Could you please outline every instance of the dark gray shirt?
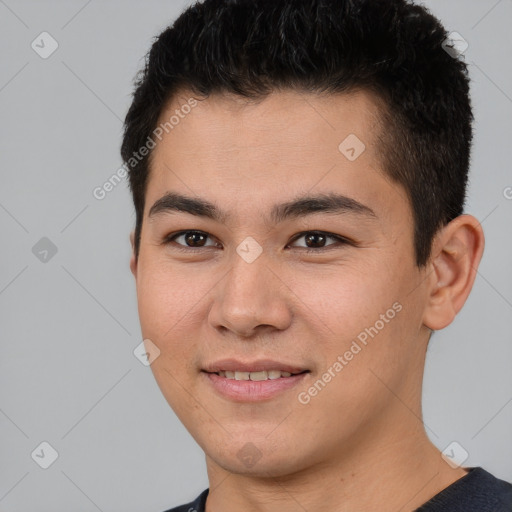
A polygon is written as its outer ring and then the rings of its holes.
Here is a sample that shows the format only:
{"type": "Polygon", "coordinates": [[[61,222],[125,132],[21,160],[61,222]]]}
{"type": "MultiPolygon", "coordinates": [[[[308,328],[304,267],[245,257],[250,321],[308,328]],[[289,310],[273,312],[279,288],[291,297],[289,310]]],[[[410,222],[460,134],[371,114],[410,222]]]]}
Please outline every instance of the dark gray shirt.
{"type": "MultiPolygon", "coordinates": [[[[416,510],[416,512],[512,512],[512,484],[497,478],[480,467],[469,468],[468,474],[453,483],[416,510]]],[[[205,504],[209,489],[205,489],[193,502],[165,511],[166,512],[205,512],[205,504]]]]}

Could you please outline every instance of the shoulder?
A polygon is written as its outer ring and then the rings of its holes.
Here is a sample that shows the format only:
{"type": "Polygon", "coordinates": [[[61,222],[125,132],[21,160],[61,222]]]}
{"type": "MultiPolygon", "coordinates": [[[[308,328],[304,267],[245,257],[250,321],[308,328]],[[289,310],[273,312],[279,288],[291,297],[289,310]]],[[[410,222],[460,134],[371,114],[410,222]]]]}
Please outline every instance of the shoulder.
{"type": "Polygon", "coordinates": [[[417,512],[441,512],[445,511],[456,512],[510,512],[512,508],[512,484],[503,480],[499,479],[480,467],[468,468],[468,473],[438,494],[417,510],[417,512]]]}
{"type": "Polygon", "coordinates": [[[166,512],[205,512],[205,504],[209,489],[206,489],[193,501],[187,504],[182,505],[165,511],[166,512]]]}

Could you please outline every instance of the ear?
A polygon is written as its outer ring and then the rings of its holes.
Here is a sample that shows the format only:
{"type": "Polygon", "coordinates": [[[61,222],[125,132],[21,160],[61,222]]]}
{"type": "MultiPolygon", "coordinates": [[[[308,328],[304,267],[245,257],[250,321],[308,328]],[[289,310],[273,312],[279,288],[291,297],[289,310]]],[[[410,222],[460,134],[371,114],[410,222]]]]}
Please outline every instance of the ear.
{"type": "Polygon", "coordinates": [[[471,215],[460,215],[439,231],[434,240],[430,262],[426,303],[423,319],[424,325],[433,330],[440,330],[452,323],[456,315],[462,308],[472,288],[483,253],[485,243],[484,234],[479,221],[471,215]]]}
{"type": "Polygon", "coordinates": [[[130,234],[130,241],[132,249],[132,251],[130,261],[130,269],[135,278],[137,278],[137,261],[135,253],[134,235],[134,231],[133,230],[130,234]]]}

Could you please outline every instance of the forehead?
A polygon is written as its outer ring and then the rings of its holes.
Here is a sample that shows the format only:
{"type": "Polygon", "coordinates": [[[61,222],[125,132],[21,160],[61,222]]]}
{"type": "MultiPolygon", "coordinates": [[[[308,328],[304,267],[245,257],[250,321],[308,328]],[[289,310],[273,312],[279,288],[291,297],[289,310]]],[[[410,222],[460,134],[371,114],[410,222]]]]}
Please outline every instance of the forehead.
{"type": "Polygon", "coordinates": [[[176,192],[208,198],[233,208],[255,213],[266,204],[274,205],[310,192],[324,194],[339,192],[364,204],[370,204],[374,211],[408,207],[404,191],[384,174],[376,146],[380,129],[378,102],[369,93],[361,92],[348,94],[322,95],[292,91],[275,92],[262,99],[250,100],[227,94],[216,94],[204,99],[191,100],[193,94],[182,91],[173,98],[160,117],[159,126],[164,127],[162,137],[152,152],[151,171],[147,192],[146,215],[153,204],[166,192],[176,192]]]}
{"type": "Polygon", "coordinates": [[[194,101],[192,94],[182,91],[174,96],[167,106],[163,109],[159,119],[159,125],[165,127],[166,122],[172,119],[173,126],[167,125],[164,136],[169,140],[180,137],[180,142],[186,144],[176,149],[184,151],[195,148],[198,143],[214,143],[215,147],[225,149],[243,146],[250,150],[249,143],[271,146],[278,153],[280,148],[286,149],[298,144],[304,149],[317,145],[325,148],[328,143],[337,141],[350,133],[358,134],[370,150],[379,129],[379,102],[374,95],[363,91],[340,94],[316,94],[289,90],[276,91],[262,98],[249,99],[228,93],[218,93],[202,99],[197,99],[195,106],[189,109],[187,105],[194,101]],[[193,142],[184,140],[190,134],[200,139],[193,142]],[[187,143],[192,142],[193,146],[191,149],[187,143]]]}

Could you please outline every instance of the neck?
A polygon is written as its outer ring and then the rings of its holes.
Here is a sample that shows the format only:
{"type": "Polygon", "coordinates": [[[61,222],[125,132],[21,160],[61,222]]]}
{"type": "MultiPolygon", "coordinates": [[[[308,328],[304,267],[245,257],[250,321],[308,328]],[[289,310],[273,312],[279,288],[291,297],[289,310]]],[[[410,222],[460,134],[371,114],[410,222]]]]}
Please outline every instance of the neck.
{"type": "Polygon", "coordinates": [[[210,457],[206,457],[210,489],[206,505],[206,512],[222,511],[227,512],[246,510],[253,512],[295,512],[302,509],[309,510],[327,509],[337,512],[359,511],[404,512],[418,508],[436,494],[466,474],[463,468],[453,469],[443,460],[439,451],[429,440],[421,423],[409,410],[401,422],[394,424],[388,435],[383,435],[382,425],[375,425],[355,442],[351,440],[349,449],[341,449],[330,458],[317,465],[305,467],[294,473],[277,477],[232,473],[220,467],[210,457]]]}

